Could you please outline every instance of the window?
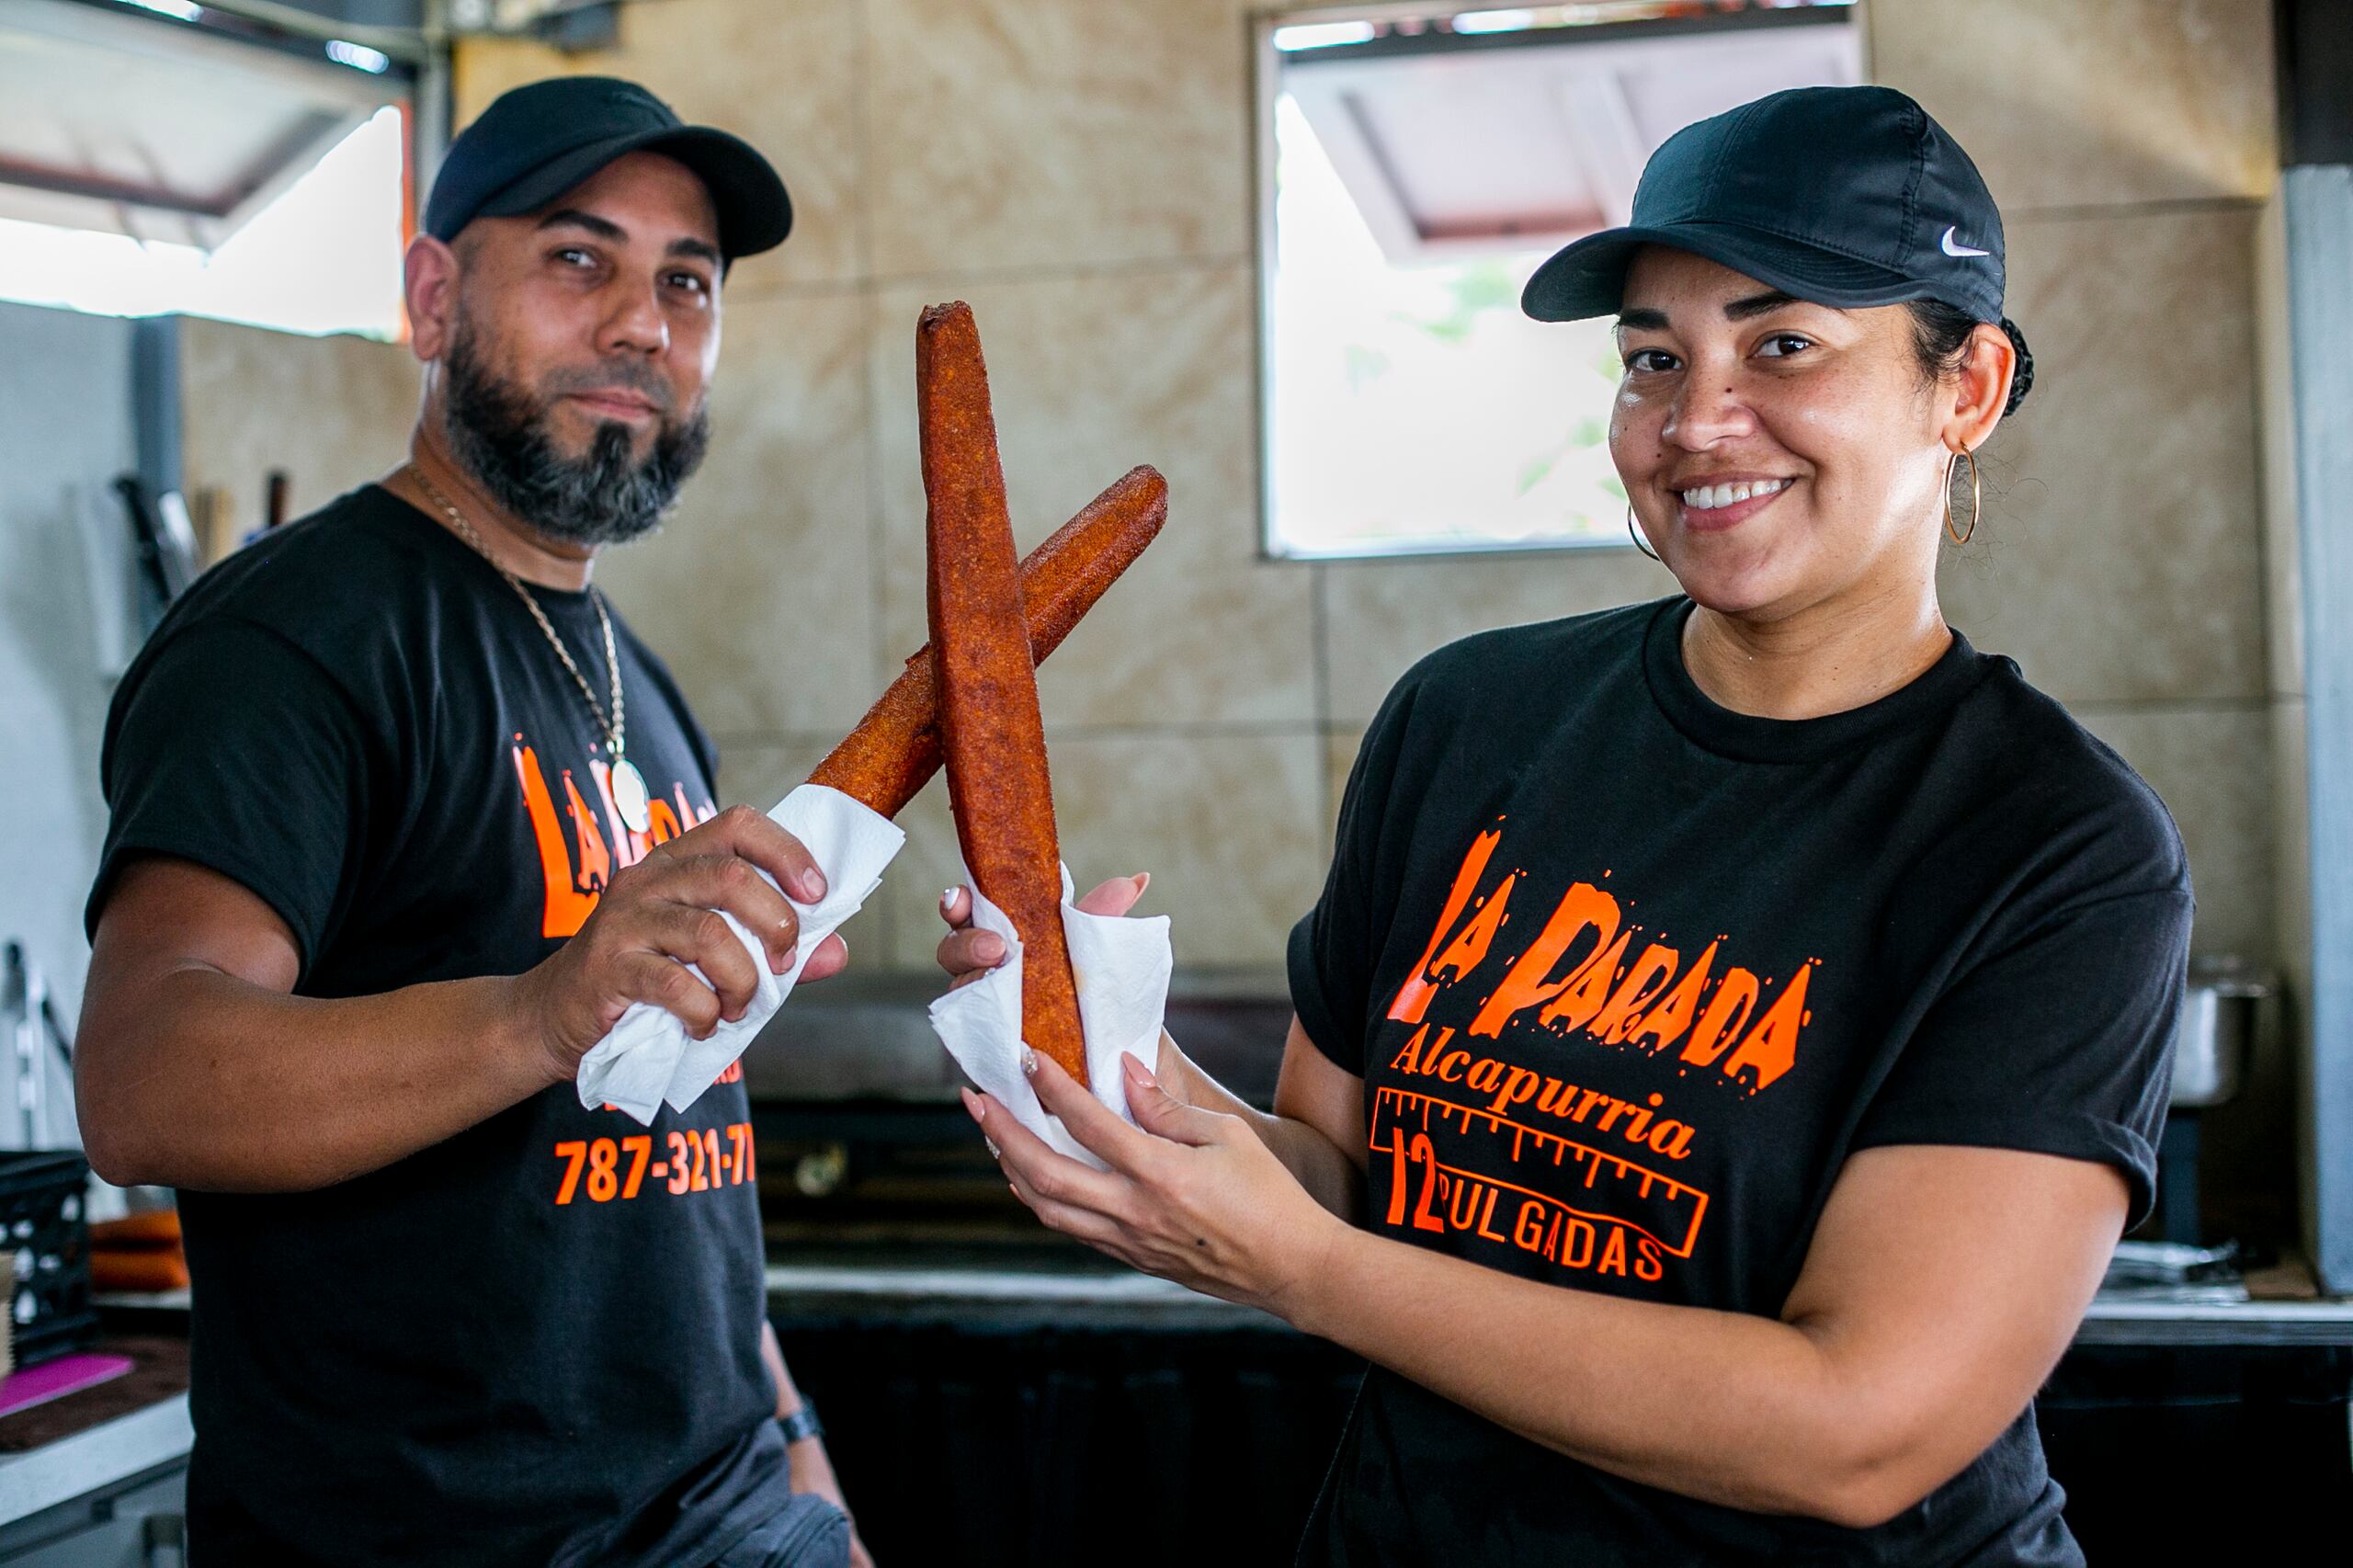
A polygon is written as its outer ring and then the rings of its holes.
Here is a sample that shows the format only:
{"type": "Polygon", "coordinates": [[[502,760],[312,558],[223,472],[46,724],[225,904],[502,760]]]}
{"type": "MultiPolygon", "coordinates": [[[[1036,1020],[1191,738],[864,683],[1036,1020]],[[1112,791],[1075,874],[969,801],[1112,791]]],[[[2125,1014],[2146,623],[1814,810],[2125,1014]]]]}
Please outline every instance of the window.
{"type": "Polygon", "coordinates": [[[401,267],[408,203],[408,69],[366,44],[279,34],[215,8],[173,0],[15,0],[0,13],[0,298],[120,316],[188,312],[309,333],[349,331],[392,338],[402,331],[401,267]]]}
{"type": "Polygon", "coordinates": [[[1636,177],[1652,150],[1681,126],[1783,87],[1859,81],[1860,45],[1844,0],[1718,1],[1699,19],[1690,5],[1628,2],[1401,17],[1392,6],[1354,18],[1330,8],[1266,21],[1261,29],[1262,302],[1267,551],[1307,558],[1627,543],[1623,497],[1605,437],[1619,369],[1608,321],[1539,324],[1520,315],[1518,297],[1532,268],[1569,239],[1627,221],[1636,177]]]}

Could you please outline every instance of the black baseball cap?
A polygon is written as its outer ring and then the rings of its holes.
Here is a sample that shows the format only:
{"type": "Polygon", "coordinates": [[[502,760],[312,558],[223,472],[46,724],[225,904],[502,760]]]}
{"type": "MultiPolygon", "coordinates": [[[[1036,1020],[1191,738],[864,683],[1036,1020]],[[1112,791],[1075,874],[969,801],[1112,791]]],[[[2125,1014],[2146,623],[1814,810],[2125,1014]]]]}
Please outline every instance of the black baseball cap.
{"type": "Polygon", "coordinates": [[[685,124],[667,105],[637,84],[608,77],[573,75],[526,85],[503,94],[451,143],[433,186],[425,216],[425,232],[447,243],[477,216],[518,216],[542,208],[627,153],[656,152],[685,165],[703,180],[717,210],[722,255],[729,261],[775,247],[791,228],[791,207],[784,184],[767,160],[745,142],[722,130],[685,124]]]}
{"type": "Polygon", "coordinates": [[[2001,322],[2005,284],[2003,233],[1999,212],[1976,167],[1954,140],[1911,97],[1884,86],[1803,87],[1779,92],[1685,127],[1651,156],[1638,182],[1629,225],[1584,237],[1553,255],[1532,275],[1522,295],[1523,310],[1535,319],[1567,322],[1617,312],[1627,268],[1638,248],[1654,244],[1695,253],[1805,301],[1844,309],[1925,298],[1945,301],[1983,323],[2001,322]]]}

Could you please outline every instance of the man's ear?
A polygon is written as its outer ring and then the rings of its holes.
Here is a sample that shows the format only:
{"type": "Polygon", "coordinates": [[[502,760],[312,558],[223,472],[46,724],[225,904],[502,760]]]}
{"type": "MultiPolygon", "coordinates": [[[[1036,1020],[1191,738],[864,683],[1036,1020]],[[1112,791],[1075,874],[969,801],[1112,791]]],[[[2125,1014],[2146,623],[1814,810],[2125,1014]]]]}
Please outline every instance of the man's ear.
{"type": "Polygon", "coordinates": [[[429,235],[419,235],[411,241],[404,256],[404,297],[411,329],[411,347],[419,360],[430,363],[441,359],[447,352],[455,330],[460,277],[460,261],[451,246],[429,235]]]}

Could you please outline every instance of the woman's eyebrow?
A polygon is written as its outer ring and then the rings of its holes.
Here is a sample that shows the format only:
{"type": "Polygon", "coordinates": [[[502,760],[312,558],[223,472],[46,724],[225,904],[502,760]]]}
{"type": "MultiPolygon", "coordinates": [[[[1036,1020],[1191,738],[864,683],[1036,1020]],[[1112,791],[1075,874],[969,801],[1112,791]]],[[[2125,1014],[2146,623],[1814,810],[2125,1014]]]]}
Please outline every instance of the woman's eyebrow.
{"type": "MultiPolygon", "coordinates": [[[[1770,290],[1728,302],[1722,310],[1726,319],[1737,322],[1769,313],[1782,308],[1805,302],[1784,291],[1770,290]]],[[[1666,312],[1656,309],[1637,307],[1621,311],[1617,321],[1619,330],[1665,330],[1670,324],[1666,312]]]]}
{"type": "Polygon", "coordinates": [[[1724,308],[1724,315],[1729,320],[1737,322],[1753,318],[1801,301],[1785,291],[1773,290],[1731,301],[1724,308]]]}

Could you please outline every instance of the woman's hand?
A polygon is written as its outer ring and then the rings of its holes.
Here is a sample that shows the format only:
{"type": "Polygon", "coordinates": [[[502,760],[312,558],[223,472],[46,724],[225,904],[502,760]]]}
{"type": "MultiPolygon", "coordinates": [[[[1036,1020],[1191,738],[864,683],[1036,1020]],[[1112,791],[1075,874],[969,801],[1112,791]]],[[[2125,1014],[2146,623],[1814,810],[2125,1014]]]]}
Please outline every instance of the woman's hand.
{"type": "Polygon", "coordinates": [[[1316,1202],[1242,1118],[1190,1106],[1170,1096],[1133,1055],[1122,1055],[1127,1100],[1142,1130],[1128,1125],[1052,1061],[1024,1049],[1024,1062],[1042,1106],[1111,1168],[1100,1172],[1052,1150],[989,1096],[966,1089],[964,1102],[994,1148],[1016,1192],[1045,1222],[1140,1270],[1281,1316],[1347,1226],[1316,1202]]]}

